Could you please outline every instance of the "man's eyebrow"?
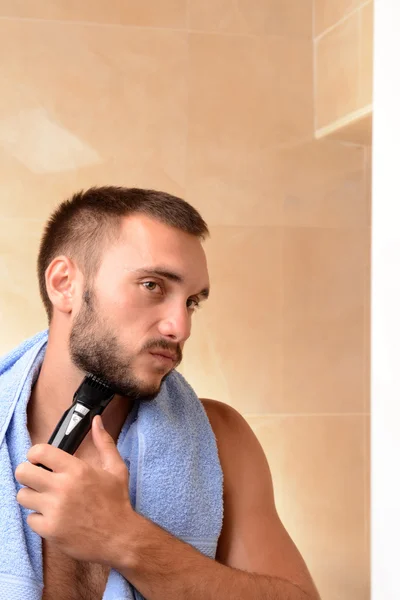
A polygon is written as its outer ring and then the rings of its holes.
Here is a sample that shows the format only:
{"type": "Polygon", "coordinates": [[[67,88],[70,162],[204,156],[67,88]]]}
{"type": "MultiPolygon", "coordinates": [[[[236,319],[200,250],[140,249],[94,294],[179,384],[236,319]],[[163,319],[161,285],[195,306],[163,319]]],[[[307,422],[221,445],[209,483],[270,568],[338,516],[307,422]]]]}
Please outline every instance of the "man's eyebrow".
{"type": "MultiPolygon", "coordinates": [[[[171,281],[182,284],[185,282],[184,277],[180,274],[169,269],[161,266],[158,266],[150,268],[128,269],[126,270],[133,272],[138,275],[143,276],[159,276],[171,281]]],[[[196,295],[201,296],[205,299],[209,298],[210,291],[209,287],[206,287],[197,294],[193,294],[196,295]]]]}

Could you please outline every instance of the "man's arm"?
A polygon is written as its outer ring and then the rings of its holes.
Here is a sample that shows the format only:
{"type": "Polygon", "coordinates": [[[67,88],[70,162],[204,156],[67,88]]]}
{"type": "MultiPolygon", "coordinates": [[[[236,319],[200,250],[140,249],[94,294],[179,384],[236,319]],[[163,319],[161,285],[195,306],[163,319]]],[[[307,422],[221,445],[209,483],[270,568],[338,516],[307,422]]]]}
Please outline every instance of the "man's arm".
{"type": "Polygon", "coordinates": [[[209,559],[190,546],[180,541],[140,515],[132,514],[132,531],[136,531],[133,539],[127,528],[127,536],[122,545],[125,549],[123,563],[114,566],[149,600],[319,600],[319,596],[304,561],[282,524],[276,511],[271,477],[267,461],[258,440],[246,422],[235,410],[224,404],[209,400],[202,400],[217,438],[219,454],[224,474],[224,523],[218,546],[217,561],[209,559]]]}

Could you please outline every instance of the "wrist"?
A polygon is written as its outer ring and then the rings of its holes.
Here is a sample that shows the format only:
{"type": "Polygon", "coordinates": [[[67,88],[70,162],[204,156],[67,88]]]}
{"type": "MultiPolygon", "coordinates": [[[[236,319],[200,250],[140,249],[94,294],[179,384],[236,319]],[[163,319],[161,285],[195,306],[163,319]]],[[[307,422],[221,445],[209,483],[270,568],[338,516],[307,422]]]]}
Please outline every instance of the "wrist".
{"type": "Polygon", "coordinates": [[[141,530],[142,522],[146,520],[132,509],[126,517],[119,519],[118,526],[116,526],[110,540],[108,551],[109,560],[108,565],[122,574],[125,571],[133,569],[136,563],[137,549],[137,539],[140,534],[139,529],[141,530]]]}

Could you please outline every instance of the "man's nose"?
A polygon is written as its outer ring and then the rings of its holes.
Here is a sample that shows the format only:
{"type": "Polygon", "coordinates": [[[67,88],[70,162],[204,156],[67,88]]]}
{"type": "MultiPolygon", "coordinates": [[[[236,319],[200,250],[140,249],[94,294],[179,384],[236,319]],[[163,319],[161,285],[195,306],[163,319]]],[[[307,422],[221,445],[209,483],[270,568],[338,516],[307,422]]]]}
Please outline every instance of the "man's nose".
{"type": "Polygon", "coordinates": [[[176,306],[169,309],[167,314],[159,323],[159,330],[162,335],[171,339],[178,343],[184,343],[189,338],[191,330],[191,317],[186,306],[176,306]]]}

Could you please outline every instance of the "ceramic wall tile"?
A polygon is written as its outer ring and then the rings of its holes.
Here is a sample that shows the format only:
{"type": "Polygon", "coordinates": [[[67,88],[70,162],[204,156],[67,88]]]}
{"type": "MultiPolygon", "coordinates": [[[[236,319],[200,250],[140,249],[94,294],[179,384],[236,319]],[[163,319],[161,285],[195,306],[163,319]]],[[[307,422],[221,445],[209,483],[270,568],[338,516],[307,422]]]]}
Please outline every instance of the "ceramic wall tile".
{"type": "Polygon", "coordinates": [[[359,108],[359,91],[360,71],[359,50],[360,38],[359,17],[358,13],[354,13],[350,18],[344,21],[318,40],[315,46],[316,57],[315,86],[316,118],[316,129],[322,128],[355,111],[359,108]]]}
{"type": "Polygon", "coordinates": [[[364,411],[365,355],[364,351],[365,337],[365,274],[367,262],[367,236],[364,229],[322,229],[293,228],[284,230],[283,255],[283,283],[284,287],[283,320],[284,367],[283,376],[283,398],[275,410],[290,413],[355,413],[364,411]]]}
{"type": "Polygon", "coordinates": [[[314,0],[315,35],[317,36],[327,29],[333,26],[343,19],[349,16],[354,11],[362,5],[365,0],[314,0]]]}
{"type": "Polygon", "coordinates": [[[133,36],[128,29],[95,27],[77,24],[0,20],[0,55],[9,57],[2,64],[0,75],[0,173],[2,181],[0,196],[0,211],[3,216],[45,218],[50,210],[66,195],[89,185],[115,184],[157,188],[182,196],[184,187],[187,125],[187,34],[162,30],[138,29],[133,36]]]}
{"type": "Polygon", "coordinates": [[[362,147],[321,140],[314,140],[308,143],[270,153],[266,160],[266,167],[269,181],[276,181],[276,188],[283,202],[283,222],[286,227],[326,227],[330,228],[357,227],[367,225],[369,209],[365,191],[364,151],[362,147]]]}
{"type": "Polygon", "coordinates": [[[275,177],[268,163],[269,153],[278,147],[294,146],[313,136],[312,70],[312,49],[310,41],[279,38],[253,38],[192,34],[190,39],[189,132],[188,147],[187,196],[204,214],[205,218],[214,225],[280,225],[282,217],[282,203],[276,192],[275,177]]]}
{"type": "Polygon", "coordinates": [[[185,29],[187,15],[186,8],[186,0],[146,0],[146,2],[139,0],[87,0],[35,0],[35,3],[30,0],[0,0],[0,17],[14,17],[69,21],[77,21],[106,24],[119,24],[149,27],[176,28],[185,29]]]}
{"type": "Polygon", "coordinates": [[[366,464],[363,416],[342,416],[333,417],[266,417],[260,416],[246,417],[261,443],[269,463],[274,483],[276,504],[282,521],[305,559],[323,600],[366,600],[369,596],[369,581],[368,558],[365,551],[365,520],[364,469],[366,464]]]}
{"type": "Polygon", "coordinates": [[[361,37],[360,41],[361,45],[360,60],[360,88],[359,92],[360,96],[359,101],[359,105],[362,106],[373,103],[373,22],[374,8],[372,0],[360,9],[359,14],[361,33],[361,37]]]}
{"type": "Polygon", "coordinates": [[[312,1],[284,0],[277,2],[273,0],[213,0],[213,2],[205,2],[201,0],[189,0],[189,26],[191,30],[234,34],[281,35],[291,37],[312,37],[312,1]]]}
{"type": "Polygon", "coordinates": [[[47,327],[47,322],[44,309],[41,303],[36,275],[36,261],[43,225],[40,221],[20,219],[8,219],[0,218],[0,279],[2,283],[0,298],[0,328],[2,332],[0,343],[0,355],[6,353],[26,338],[47,327]]]}

